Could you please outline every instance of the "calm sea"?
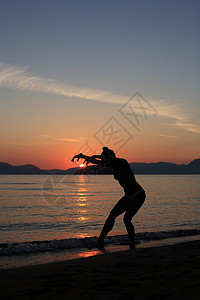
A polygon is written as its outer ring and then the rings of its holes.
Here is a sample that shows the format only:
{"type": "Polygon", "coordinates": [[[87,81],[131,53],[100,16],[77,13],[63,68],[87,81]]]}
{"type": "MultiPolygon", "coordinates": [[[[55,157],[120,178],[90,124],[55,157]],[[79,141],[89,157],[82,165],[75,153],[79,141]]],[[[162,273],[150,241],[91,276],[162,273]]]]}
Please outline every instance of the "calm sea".
{"type": "MultiPolygon", "coordinates": [[[[100,254],[102,253],[95,248],[97,237],[111,208],[123,195],[123,190],[111,175],[38,175],[0,175],[0,269],[60,261],[68,259],[100,254]]],[[[142,242],[137,247],[145,247],[153,243],[158,245],[164,241],[187,239],[198,239],[200,235],[200,220],[199,216],[200,206],[200,175],[137,175],[136,178],[146,191],[147,197],[143,206],[133,220],[136,230],[136,238],[142,242]]],[[[123,216],[119,216],[116,221],[115,226],[105,241],[107,251],[114,251],[127,250],[126,246],[118,246],[123,242],[127,242],[127,236],[123,220],[123,216]]]]}
{"type": "MultiPolygon", "coordinates": [[[[123,190],[111,175],[54,175],[50,176],[36,175],[0,175],[0,243],[9,242],[22,242],[38,240],[60,239],[89,237],[98,235],[110,210],[113,206],[123,195],[123,190]]],[[[134,222],[137,232],[168,231],[182,229],[200,229],[200,175],[137,175],[136,179],[142,185],[146,192],[147,196],[145,203],[134,219],[134,222]]],[[[112,234],[125,234],[126,232],[121,215],[116,221],[112,234]]]]}

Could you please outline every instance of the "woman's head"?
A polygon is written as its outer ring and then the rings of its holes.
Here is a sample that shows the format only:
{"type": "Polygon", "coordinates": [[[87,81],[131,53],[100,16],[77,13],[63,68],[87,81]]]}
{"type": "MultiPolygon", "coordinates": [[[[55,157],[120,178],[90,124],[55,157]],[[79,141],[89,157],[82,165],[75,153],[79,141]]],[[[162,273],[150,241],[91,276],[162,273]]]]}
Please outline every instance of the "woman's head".
{"type": "Polygon", "coordinates": [[[115,152],[107,147],[103,147],[102,150],[103,150],[101,154],[102,160],[105,161],[111,161],[112,159],[116,157],[115,152]]]}

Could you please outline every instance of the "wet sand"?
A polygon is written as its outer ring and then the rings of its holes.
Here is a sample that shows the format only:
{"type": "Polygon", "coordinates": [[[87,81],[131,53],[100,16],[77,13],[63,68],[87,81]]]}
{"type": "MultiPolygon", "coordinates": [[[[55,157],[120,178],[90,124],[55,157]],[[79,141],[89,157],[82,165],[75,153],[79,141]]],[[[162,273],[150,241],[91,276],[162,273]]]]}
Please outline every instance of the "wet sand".
{"type": "Polygon", "coordinates": [[[3,270],[0,271],[1,299],[78,299],[134,299],[138,300],[143,299],[158,299],[191,300],[200,299],[200,241],[193,241],[167,246],[147,248],[143,248],[106,254],[57,263],[3,270]]]}

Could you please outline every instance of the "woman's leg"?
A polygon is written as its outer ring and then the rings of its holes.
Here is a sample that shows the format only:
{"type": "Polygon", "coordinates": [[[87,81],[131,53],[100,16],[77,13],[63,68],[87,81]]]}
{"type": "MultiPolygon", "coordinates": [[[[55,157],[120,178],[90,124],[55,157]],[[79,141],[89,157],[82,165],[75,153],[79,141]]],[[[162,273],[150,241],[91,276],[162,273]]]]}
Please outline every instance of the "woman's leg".
{"type": "Polygon", "coordinates": [[[117,217],[124,212],[125,212],[130,204],[130,199],[125,196],[119,200],[110,212],[108,217],[104,225],[100,235],[98,239],[97,245],[100,249],[101,248],[103,247],[104,239],[109,232],[111,231],[114,225],[116,217],[117,217]]]}
{"type": "Polygon", "coordinates": [[[134,248],[135,240],[135,230],[133,225],[131,221],[133,217],[138,211],[143,204],[145,200],[146,196],[144,191],[137,195],[135,199],[134,198],[132,199],[128,208],[124,216],[124,221],[127,231],[129,237],[130,247],[131,245],[133,249],[134,248]]]}

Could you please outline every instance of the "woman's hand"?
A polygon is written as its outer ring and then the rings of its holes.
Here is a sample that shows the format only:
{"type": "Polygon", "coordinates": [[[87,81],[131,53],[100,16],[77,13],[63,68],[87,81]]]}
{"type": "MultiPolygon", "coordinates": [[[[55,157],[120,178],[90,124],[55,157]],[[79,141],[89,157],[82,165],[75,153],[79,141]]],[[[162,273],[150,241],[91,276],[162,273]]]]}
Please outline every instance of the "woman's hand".
{"type": "Polygon", "coordinates": [[[94,155],[90,157],[91,156],[82,155],[84,154],[80,153],[79,154],[74,156],[72,159],[73,163],[76,158],[78,162],[80,158],[84,159],[85,161],[83,163],[87,162],[86,163],[87,166],[89,163],[101,165],[101,157],[100,155],[94,155]],[[100,160],[98,160],[99,158],[100,160]]]}
{"type": "Polygon", "coordinates": [[[78,162],[80,158],[81,158],[85,159],[85,155],[82,154],[82,153],[78,153],[80,154],[74,156],[71,161],[74,162],[74,159],[77,159],[78,162]]]}

